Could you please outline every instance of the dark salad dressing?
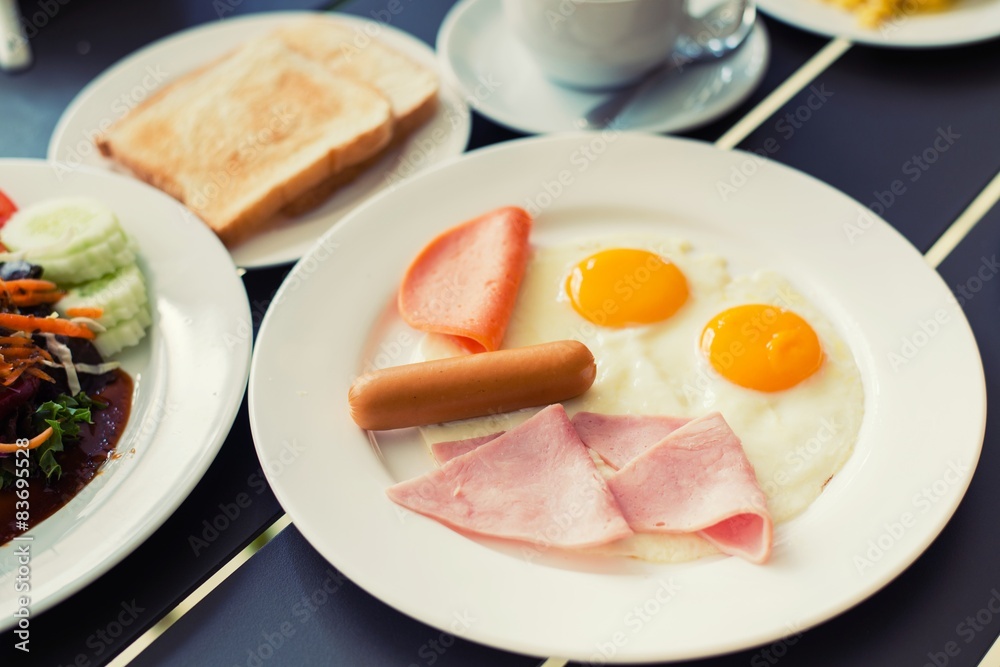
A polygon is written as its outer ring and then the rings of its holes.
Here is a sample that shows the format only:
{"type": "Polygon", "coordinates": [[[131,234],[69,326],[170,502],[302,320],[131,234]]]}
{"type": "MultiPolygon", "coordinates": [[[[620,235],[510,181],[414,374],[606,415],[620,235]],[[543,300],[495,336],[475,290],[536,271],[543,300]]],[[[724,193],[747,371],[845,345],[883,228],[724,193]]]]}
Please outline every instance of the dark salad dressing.
{"type": "MultiPolygon", "coordinates": [[[[105,408],[92,410],[92,424],[80,424],[80,439],[64,441],[65,450],[58,455],[62,471],[61,477],[52,479],[32,478],[29,482],[29,530],[64,505],[95,477],[104,463],[115,455],[115,448],[128,420],[132,402],[133,382],[127,373],[118,369],[109,373],[110,382],[95,392],[89,393],[93,399],[108,404],[105,408]]],[[[0,491],[0,545],[26,531],[16,529],[15,513],[16,493],[14,486],[0,491]]]]}

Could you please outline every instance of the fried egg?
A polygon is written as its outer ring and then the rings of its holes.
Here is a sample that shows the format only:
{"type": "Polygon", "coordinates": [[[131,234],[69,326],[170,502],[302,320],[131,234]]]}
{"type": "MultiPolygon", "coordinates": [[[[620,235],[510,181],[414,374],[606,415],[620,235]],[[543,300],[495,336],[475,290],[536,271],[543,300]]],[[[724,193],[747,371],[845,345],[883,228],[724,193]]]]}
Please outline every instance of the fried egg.
{"type": "MultiPolygon", "coordinates": [[[[864,392],[854,356],[825,315],[781,276],[766,270],[733,276],[724,257],[697,251],[686,241],[645,236],[614,236],[569,245],[534,247],[503,347],[518,347],[565,338],[586,343],[596,359],[597,377],[589,392],[564,404],[568,412],[587,411],[614,414],[656,414],[697,417],[718,409],[741,440],[777,523],[787,521],[805,510],[850,457],[863,418],[864,392]]],[[[637,535],[600,550],[657,561],[689,560],[716,550],[695,535],[637,535]]],[[[535,411],[513,413],[421,428],[427,443],[470,437],[512,428],[535,411]]],[[[434,358],[458,353],[439,337],[428,336],[417,353],[420,358],[434,358]]]]}

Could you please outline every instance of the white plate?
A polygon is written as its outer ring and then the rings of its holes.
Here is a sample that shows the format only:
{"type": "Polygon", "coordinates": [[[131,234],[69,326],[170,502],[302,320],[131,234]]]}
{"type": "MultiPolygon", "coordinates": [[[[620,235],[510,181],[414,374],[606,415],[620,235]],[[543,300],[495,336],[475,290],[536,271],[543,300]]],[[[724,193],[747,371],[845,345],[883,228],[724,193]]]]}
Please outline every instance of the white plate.
{"type": "Polygon", "coordinates": [[[956,46],[1000,37],[1000,0],[955,0],[955,6],[940,13],[920,13],[905,15],[875,28],[867,28],[860,25],[855,14],[822,0],[758,0],[760,9],[770,15],[792,25],[811,32],[832,37],[845,37],[855,42],[894,48],[920,48],[956,46]]]}
{"type": "MultiPolygon", "coordinates": [[[[437,49],[444,71],[478,112],[512,129],[528,133],[542,133],[579,130],[585,113],[607,98],[607,94],[573,90],[556,85],[545,78],[525,49],[507,29],[499,2],[492,0],[465,0],[454,6],[445,19],[438,34],[437,49]]],[[[617,129],[656,132],[679,132],[709,123],[743,102],[758,85],[766,69],[770,48],[766,30],[759,22],[746,42],[736,53],[721,61],[692,66],[663,79],[661,83],[645,93],[615,120],[617,129]]]]}
{"type": "MultiPolygon", "coordinates": [[[[93,136],[126,114],[130,108],[172,79],[210,61],[250,39],[283,24],[316,14],[309,12],[271,12],[232,18],[189,29],[162,39],[130,55],[99,76],[81,91],[62,115],[50,140],[47,158],[73,166],[81,163],[127,173],[123,168],[102,157],[93,145],[93,136]]],[[[291,262],[301,257],[317,238],[361,202],[375,193],[392,188],[401,179],[464,151],[471,127],[469,108],[461,98],[446,86],[442,86],[437,113],[399,147],[389,151],[381,160],[315,210],[302,215],[233,249],[232,254],[237,265],[247,268],[258,268],[291,262]]],[[[426,44],[402,31],[385,24],[341,14],[329,14],[330,20],[346,24],[354,29],[359,39],[377,38],[427,67],[439,70],[434,53],[426,44]]]]}
{"type": "Polygon", "coordinates": [[[27,532],[31,542],[11,542],[0,550],[0,630],[13,626],[16,603],[14,546],[30,544],[31,614],[37,614],[71,595],[119,562],[164,522],[186,497],[213,460],[231,426],[241,402],[249,367],[251,322],[246,292],[224,247],[205,226],[172,198],[135,180],[88,168],[62,172],[57,165],[38,160],[0,160],[0,188],[20,207],[61,196],[92,196],[107,204],[139,246],[140,265],[148,281],[154,322],[143,342],[117,356],[135,383],[131,416],[116,448],[121,456],[108,462],[90,484],[65,506],[27,532]]]}
{"type": "Polygon", "coordinates": [[[846,196],[801,173],[743,152],[724,152],[699,142],[627,133],[609,140],[597,133],[520,140],[477,152],[420,176],[357,210],[296,266],[267,313],[257,341],[249,386],[250,419],[258,452],[274,491],[300,531],[322,555],[371,594],[417,619],[475,641],[528,654],[620,662],[688,659],[757,645],[822,622],[874,593],[914,561],[942,529],[964,494],[978,460],[986,422],[983,368],[971,330],[946,285],[907,241],[881,220],[857,217],[868,210],[846,196]],[[388,485],[432,468],[429,456],[412,429],[379,438],[377,448],[349,419],[347,388],[366,363],[405,362],[407,337],[393,306],[398,281],[413,256],[441,230],[500,205],[531,203],[542,209],[531,237],[536,243],[637,229],[673,234],[732,259],[735,266],[769,267],[783,274],[830,317],[854,353],[866,391],[865,417],[854,455],[807,512],[777,529],[774,557],[765,567],[726,557],[670,566],[622,559],[546,555],[528,560],[521,550],[463,536],[431,520],[397,508],[384,494],[388,485]],[[753,173],[738,190],[720,195],[719,185],[741,171],[753,173]],[[904,337],[917,351],[894,371],[890,353],[900,354],[904,337]],[[936,502],[914,507],[914,495],[932,488],[936,502]],[[945,325],[927,324],[939,309],[947,314],[945,325]],[[907,511],[914,516],[900,532],[894,529],[907,511]],[[287,462],[289,443],[295,443],[299,458],[287,462]],[[664,584],[678,587],[670,602],[664,584]],[[456,620],[465,616],[475,619],[467,628],[456,620]],[[407,226],[392,225],[405,212],[407,226]]]}

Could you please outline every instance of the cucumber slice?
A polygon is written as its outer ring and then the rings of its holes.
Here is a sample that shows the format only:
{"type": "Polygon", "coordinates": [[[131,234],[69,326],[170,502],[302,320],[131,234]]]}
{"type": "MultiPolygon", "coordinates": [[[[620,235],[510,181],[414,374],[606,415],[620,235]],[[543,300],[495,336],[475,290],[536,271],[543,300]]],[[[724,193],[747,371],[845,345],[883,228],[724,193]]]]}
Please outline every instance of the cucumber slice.
{"type": "Polygon", "coordinates": [[[151,324],[151,317],[148,304],[144,304],[133,318],[120,322],[106,331],[98,334],[93,341],[94,345],[106,360],[123,349],[135,345],[140,342],[145,335],[146,328],[151,324]]]}
{"type": "Polygon", "coordinates": [[[22,250],[16,253],[23,256],[30,261],[41,263],[47,261],[71,258],[82,253],[115,254],[128,247],[133,247],[131,239],[120,228],[112,231],[104,238],[91,245],[70,250],[64,247],[54,246],[46,248],[22,250]]]}
{"type": "Polygon", "coordinates": [[[26,252],[26,259],[43,267],[42,278],[64,285],[83,283],[111,273],[134,262],[135,256],[134,246],[120,230],[103,241],[90,247],[60,256],[39,256],[26,252]]]}
{"type": "Polygon", "coordinates": [[[145,280],[136,263],[132,263],[110,274],[68,289],[64,297],[56,304],[55,309],[62,315],[68,317],[67,310],[74,308],[101,308],[104,314],[95,321],[109,329],[121,322],[133,318],[148,301],[145,280]]]}
{"type": "Polygon", "coordinates": [[[23,209],[14,214],[5,224],[0,239],[11,251],[43,254],[51,256],[69,254],[104,242],[108,237],[121,230],[116,216],[107,206],[96,200],[88,198],[64,198],[43,202],[23,209]]]}

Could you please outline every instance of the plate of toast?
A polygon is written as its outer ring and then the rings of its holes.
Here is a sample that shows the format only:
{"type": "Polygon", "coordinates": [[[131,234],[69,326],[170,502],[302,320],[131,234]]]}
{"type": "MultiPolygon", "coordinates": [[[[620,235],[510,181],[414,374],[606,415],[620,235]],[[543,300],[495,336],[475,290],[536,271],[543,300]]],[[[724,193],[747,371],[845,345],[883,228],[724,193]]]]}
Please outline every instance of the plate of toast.
{"type": "Polygon", "coordinates": [[[210,227],[228,247],[238,267],[258,268],[294,262],[339,219],[376,193],[393,188],[415,173],[465,151],[470,129],[469,107],[457,93],[441,84],[434,51],[418,39],[382,23],[345,15],[308,12],[271,12],[220,21],[171,35],[138,51],[114,65],[85,87],[66,109],[53,134],[47,155],[64,174],[86,164],[132,175],[175,197],[210,227]]]}

